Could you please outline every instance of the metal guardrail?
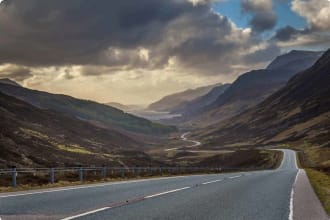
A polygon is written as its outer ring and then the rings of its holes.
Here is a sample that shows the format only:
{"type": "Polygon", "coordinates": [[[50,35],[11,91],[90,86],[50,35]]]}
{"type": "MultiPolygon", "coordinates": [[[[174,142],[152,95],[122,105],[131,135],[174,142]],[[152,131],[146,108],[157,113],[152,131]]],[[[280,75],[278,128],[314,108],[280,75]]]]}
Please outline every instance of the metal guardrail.
{"type": "MultiPolygon", "coordinates": [[[[39,168],[18,168],[14,167],[10,169],[0,169],[0,179],[4,177],[11,178],[11,187],[17,187],[18,180],[18,176],[31,175],[34,177],[38,175],[43,175],[43,177],[48,178],[48,183],[53,184],[57,181],[61,181],[59,173],[68,173],[73,174],[73,176],[77,177],[76,181],[84,182],[88,173],[92,173],[92,176],[97,177],[103,179],[114,177],[119,177],[123,178],[128,177],[151,176],[156,175],[173,175],[182,174],[205,173],[217,173],[223,171],[223,169],[219,167],[109,167],[105,166],[99,167],[85,167],[79,166],[79,167],[39,168]]],[[[234,168],[230,169],[226,168],[229,170],[235,170],[234,168]]]]}

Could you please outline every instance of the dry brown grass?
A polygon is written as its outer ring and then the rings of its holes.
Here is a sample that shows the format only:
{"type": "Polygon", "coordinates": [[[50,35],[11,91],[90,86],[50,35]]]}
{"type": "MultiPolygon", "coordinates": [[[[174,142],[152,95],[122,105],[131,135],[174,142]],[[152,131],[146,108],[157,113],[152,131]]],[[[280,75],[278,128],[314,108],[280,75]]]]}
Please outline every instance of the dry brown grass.
{"type": "Polygon", "coordinates": [[[330,176],[324,173],[325,172],[320,172],[314,169],[305,169],[311,183],[315,191],[323,205],[327,213],[330,215],[330,176]]]}

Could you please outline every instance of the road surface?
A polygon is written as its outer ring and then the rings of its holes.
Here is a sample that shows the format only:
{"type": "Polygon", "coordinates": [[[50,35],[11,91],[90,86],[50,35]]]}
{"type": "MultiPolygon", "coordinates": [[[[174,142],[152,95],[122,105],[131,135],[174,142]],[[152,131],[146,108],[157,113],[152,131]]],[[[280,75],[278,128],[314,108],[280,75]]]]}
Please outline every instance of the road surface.
{"type": "Polygon", "coordinates": [[[63,188],[59,189],[0,194],[0,216],[2,220],[11,219],[119,219],[201,219],[248,220],[252,219],[261,220],[274,220],[289,219],[292,206],[291,192],[298,171],[296,165],[294,151],[284,150],[284,158],[278,170],[238,173],[206,175],[186,176],[133,181],[63,188]]]}

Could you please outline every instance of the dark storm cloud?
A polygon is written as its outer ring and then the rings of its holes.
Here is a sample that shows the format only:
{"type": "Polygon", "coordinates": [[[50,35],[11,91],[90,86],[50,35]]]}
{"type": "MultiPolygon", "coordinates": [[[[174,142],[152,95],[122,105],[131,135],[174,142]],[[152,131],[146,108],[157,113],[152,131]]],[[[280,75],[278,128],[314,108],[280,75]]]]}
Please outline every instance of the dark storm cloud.
{"type": "Polygon", "coordinates": [[[11,65],[1,70],[0,69],[0,73],[1,77],[4,77],[12,79],[16,81],[22,81],[33,76],[29,68],[21,67],[17,66],[13,66],[11,65]]]}
{"type": "Polygon", "coordinates": [[[274,38],[275,39],[281,41],[288,41],[292,39],[292,37],[299,33],[299,32],[301,32],[296,29],[290,26],[286,26],[286,27],[281,28],[277,30],[275,35],[274,38]]]}
{"type": "Polygon", "coordinates": [[[110,47],[115,47],[127,49],[134,48],[140,46],[151,46],[156,44],[162,40],[164,26],[186,11],[191,11],[196,10],[192,5],[186,2],[171,0],[148,0],[130,1],[126,0],[122,1],[100,0],[96,1],[84,0],[58,0],[54,1],[44,0],[31,0],[27,1],[13,0],[8,0],[1,6],[0,21],[0,48],[1,52],[0,57],[1,62],[12,62],[30,65],[41,65],[84,64],[100,62],[105,51],[110,47]]]}
{"type": "MultiPolygon", "coordinates": [[[[107,73],[122,69],[142,68],[147,69],[158,69],[168,65],[172,58],[179,62],[180,66],[192,68],[205,72],[205,67],[211,75],[219,72],[219,65],[222,72],[230,72],[230,66],[239,63],[241,58],[248,47],[258,43],[250,41],[248,33],[238,29],[225,17],[215,13],[211,9],[210,1],[194,1],[195,4],[186,0],[144,0],[134,1],[100,0],[96,1],[86,0],[31,0],[27,1],[15,0],[6,0],[0,7],[0,63],[12,63],[25,66],[36,67],[81,65],[86,66],[108,66],[107,73]]],[[[252,25],[259,31],[269,28],[273,25],[275,16],[272,15],[273,20],[263,17],[264,21],[255,20],[252,25]]],[[[82,75],[97,75],[104,74],[100,71],[84,71],[82,75]]],[[[73,78],[69,73],[67,79],[73,78]]],[[[265,4],[261,9],[269,7],[265,4]]]]}
{"type": "MultiPolygon", "coordinates": [[[[160,42],[165,41],[164,36],[169,37],[168,32],[179,31],[183,33],[189,28],[178,25],[172,27],[173,31],[168,27],[179,18],[194,20],[195,23],[186,22],[194,28],[217,28],[223,29],[223,33],[228,34],[232,30],[227,19],[221,19],[216,15],[210,12],[208,5],[199,5],[193,6],[190,2],[175,0],[156,0],[122,1],[100,0],[96,1],[84,0],[58,0],[54,1],[38,0],[21,1],[17,0],[8,0],[1,9],[0,18],[0,62],[17,63],[25,65],[35,65],[39,66],[77,64],[99,64],[115,66],[129,65],[136,66],[143,66],[147,63],[137,58],[135,50],[140,47],[151,48],[151,53],[156,53],[158,57],[152,65],[157,66],[167,63],[168,57],[179,50],[168,47],[159,48],[160,42]]],[[[203,46],[191,46],[198,43],[185,43],[178,46],[182,48],[188,47],[190,53],[208,53],[205,48],[213,50],[214,42],[209,42],[205,39],[194,39],[193,35],[188,38],[192,42],[203,42],[203,46]]],[[[190,54],[185,54],[188,60],[190,54]]],[[[207,38],[216,36],[206,36],[207,38]]]]}
{"type": "Polygon", "coordinates": [[[272,0],[241,0],[241,7],[243,12],[250,13],[265,12],[269,11],[268,12],[272,10],[272,0]]]}
{"type": "Polygon", "coordinates": [[[264,12],[266,13],[260,12],[262,13],[256,13],[251,20],[250,23],[254,31],[255,29],[257,32],[261,32],[272,29],[276,25],[277,19],[277,17],[275,13],[271,12],[264,12]]]}
{"type": "Polygon", "coordinates": [[[243,13],[249,14],[251,15],[250,24],[251,25],[253,30],[258,33],[261,32],[265,31],[270,30],[276,25],[277,21],[277,17],[273,10],[272,0],[241,0],[241,9],[243,13]]]}

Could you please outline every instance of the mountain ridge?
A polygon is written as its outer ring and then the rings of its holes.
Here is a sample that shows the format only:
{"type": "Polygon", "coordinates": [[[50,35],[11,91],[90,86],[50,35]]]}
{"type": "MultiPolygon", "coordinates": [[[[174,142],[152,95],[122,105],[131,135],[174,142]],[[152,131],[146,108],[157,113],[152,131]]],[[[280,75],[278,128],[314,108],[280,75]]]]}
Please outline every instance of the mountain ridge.
{"type": "Polygon", "coordinates": [[[313,65],[322,54],[322,52],[295,51],[276,58],[270,65],[269,64],[267,69],[253,70],[238,77],[225,92],[218,97],[213,103],[203,109],[195,115],[189,116],[185,124],[196,125],[201,124],[202,128],[215,122],[219,122],[235,116],[256,105],[265,99],[285,85],[289,79],[297,73],[313,65]],[[305,61],[299,66],[295,65],[298,61],[298,64],[301,60],[305,61]],[[289,62],[282,61],[287,57],[291,58],[289,62]],[[293,63],[293,66],[288,65],[293,63]],[[272,65],[276,66],[276,70],[273,66],[272,65]]]}
{"type": "Polygon", "coordinates": [[[233,144],[248,145],[281,143],[289,141],[296,141],[302,139],[317,142],[330,142],[330,95],[330,76],[329,72],[330,66],[330,50],[328,50],[313,66],[292,77],[284,87],[272,95],[256,106],[239,115],[229,119],[220,124],[218,123],[208,127],[208,131],[204,130],[199,133],[200,137],[205,139],[211,135],[212,139],[208,141],[210,145],[221,144],[224,146],[229,146],[233,144]]]}
{"type": "Polygon", "coordinates": [[[28,89],[28,88],[21,87],[0,83],[0,91],[8,95],[16,97],[42,109],[49,109],[63,113],[65,113],[83,120],[92,121],[96,121],[96,122],[134,132],[150,134],[164,134],[170,132],[175,131],[175,127],[166,126],[156,123],[151,122],[145,119],[126,113],[123,111],[109,106],[92,101],[78,99],[67,95],[59,94],[54,94],[46,92],[28,89]]]}

